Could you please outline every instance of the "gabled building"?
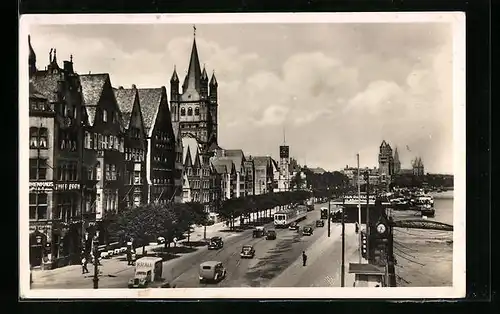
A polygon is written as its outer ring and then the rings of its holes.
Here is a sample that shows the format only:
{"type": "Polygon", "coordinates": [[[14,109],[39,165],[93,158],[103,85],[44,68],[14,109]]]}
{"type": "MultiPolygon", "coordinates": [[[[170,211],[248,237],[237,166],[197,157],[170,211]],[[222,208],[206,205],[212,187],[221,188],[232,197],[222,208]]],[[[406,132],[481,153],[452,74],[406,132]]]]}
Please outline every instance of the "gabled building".
{"type": "Polygon", "coordinates": [[[124,183],[123,190],[120,194],[120,198],[124,200],[124,206],[128,208],[148,203],[148,188],[146,172],[147,141],[137,87],[133,84],[131,89],[127,89],[120,87],[114,90],[116,100],[121,111],[123,127],[125,131],[124,140],[124,174],[123,179],[124,183]]]}
{"type": "Polygon", "coordinates": [[[92,175],[92,167],[94,160],[83,148],[83,131],[87,127],[85,113],[82,109],[81,87],[78,75],[73,70],[72,57],[60,67],[57,60],[56,49],[51,49],[49,53],[49,63],[42,71],[36,67],[36,55],[28,37],[30,51],[28,60],[30,84],[30,157],[30,193],[29,198],[30,216],[30,259],[33,266],[42,266],[48,268],[58,267],[79,261],[80,252],[83,247],[85,230],[88,226],[88,221],[92,213],[90,209],[95,196],[94,182],[87,177],[92,175]]]}
{"type": "Polygon", "coordinates": [[[148,196],[148,202],[151,203],[155,202],[162,203],[172,202],[183,194],[179,187],[175,182],[179,175],[176,171],[177,143],[172,123],[168,102],[166,88],[162,87],[160,88],[138,89],[139,96],[147,141],[146,172],[146,176],[149,189],[148,196]]]}
{"type": "Polygon", "coordinates": [[[214,170],[220,178],[220,200],[223,201],[227,199],[234,198],[236,197],[236,170],[235,166],[233,162],[230,158],[226,157],[212,157],[210,160],[214,170]]]}
{"type": "Polygon", "coordinates": [[[239,149],[225,149],[220,151],[223,155],[220,157],[225,157],[231,160],[234,164],[236,174],[235,183],[234,181],[235,189],[235,198],[246,196],[246,182],[247,184],[246,173],[244,163],[246,160],[243,151],[239,149]]]}
{"type": "Polygon", "coordinates": [[[201,145],[196,138],[190,135],[182,137],[183,157],[183,163],[185,175],[184,177],[188,184],[183,186],[183,195],[189,195],[189,198],[183,198],[183,202],[189,202],[187,201],[197,202],[205,205],[207,211],[209,211],[211,186],[210,187],[211,177],[211,168],[209,164],[204,164],[202,160],[201,145]],[[185,190],[189,188],[189,192],[185,190]]]}
{"type": "Polygon", "coordinates": [[[175,160],[174,183],[175,191],[182,191],[179,193],[175,193],[174,200],[175,203],[183,203],[184,179],[184,169],[182,155],[183,157],[183,148],[182,139],[180,133],[179,123],[172,122],[172,126],[174,134],[175,140],[175,153],[176,155],[175,160]]]}
{"type": "Polygon", "coordinates": [[[253,183],[254,189],[254,195],[264,194],[269,193],[273,191],[274,175],[274,170],[273,159],[269,156],[252,156],[248,159],[253,162],[254,170],[254,179],[253,183]]]}
{"type": "Polygon", "coordinates": [[[109,74],[104,73],[100,74],[88,74],[79,76],[82,88],[82,93],[85,110],[86,122],[84,148],[90,153],[94,153],[96,160],[93,166],[94,159],[89,159],[89,165],[92,165],[95,172],[89,169],[89,177],[96,182],[95,218],[100,237],[100,242],[105,243],[109,241],[107,230],[100,222],[108,213],[117,212],[125,206],[125,201],[122,197],[125,167],[124,156],[124,142],[125,130],[122,122],[123,118],[113,90],[109,74]]]}
{"type": "Polygon", "coordinates": [[[251,156],[250,155],[249,159],[244,161],[245,182],[245,195],[255,195],[255,188],[254,184],[255,180],[255,171],[254,162],[251,158],[251,156]]]}

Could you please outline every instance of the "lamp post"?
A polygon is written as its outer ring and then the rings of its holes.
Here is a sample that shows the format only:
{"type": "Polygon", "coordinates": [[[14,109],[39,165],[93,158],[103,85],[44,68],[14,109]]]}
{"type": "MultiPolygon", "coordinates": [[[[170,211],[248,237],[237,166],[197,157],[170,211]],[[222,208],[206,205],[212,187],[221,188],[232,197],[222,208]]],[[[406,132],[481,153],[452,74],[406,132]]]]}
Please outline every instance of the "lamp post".
{"type": "Polygon", "coordinates": [[[341,287],[345,287],[345,223],[344,218],[345,198],[345,187],[343,182],[342,189],[342,204],[341,219],[342,231],[341,237],[342,237],[341,241],[342,245],[342,252],[341,271],[341,287]]]}
{"type": "Polygon", "coordinates": [[[96,231],[96,233],[93,239],[94,259],[94,268],[93,287],[94,289],[98,289],[98,285],[99,277],[98,279],[99,267],[98,269],[99,261],[98,253],[99,239],[99,231],[96,231]]]}

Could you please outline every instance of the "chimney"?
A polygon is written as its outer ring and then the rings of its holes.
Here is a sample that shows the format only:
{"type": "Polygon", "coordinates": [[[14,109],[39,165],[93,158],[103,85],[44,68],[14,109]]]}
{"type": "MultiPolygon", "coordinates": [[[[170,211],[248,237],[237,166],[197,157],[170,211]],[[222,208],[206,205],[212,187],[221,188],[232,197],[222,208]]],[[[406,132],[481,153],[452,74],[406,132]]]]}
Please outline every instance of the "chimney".
{"type": "Polygon", "coordinates": [[[136,85],[134,84],[132,84],[132,89],[136,89],[136,85]]]}
{"type": "Polygon", "coordinates": [[[125,88],[123,86],[119,86],[118,88],[119,90],[123,90],[125,88]]]}
{"type": "Polygon", "coordinates": [[[67,73],[72,74],[74,73],[73,68],[73,63],[70,61],[64,61],[63,63],[64,67],[64,71],[67,73]]]}

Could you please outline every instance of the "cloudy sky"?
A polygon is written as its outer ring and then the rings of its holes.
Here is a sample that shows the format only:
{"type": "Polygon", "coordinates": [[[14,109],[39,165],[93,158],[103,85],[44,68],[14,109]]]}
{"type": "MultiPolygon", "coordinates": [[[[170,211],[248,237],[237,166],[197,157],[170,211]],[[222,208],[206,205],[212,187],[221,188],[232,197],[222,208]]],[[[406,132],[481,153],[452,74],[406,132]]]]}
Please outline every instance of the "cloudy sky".
{"type": "MultiPolygon", "coordinates": [[[[404,24],[338,24],[197,24],[196,39],[201,63],[206,65],[209,74],[214,70],[219,83],[219,144],[227,149],[240,148],[251,155],[278,155],[278,146],[283,143],[284,128],[291,153],[301,164],[333,170],[356,165],[356,153],[360,153],[361,166],[376,166],[379,144],[385,139],[394,148],[398,146],[403,167],[408,167],[415,156],[420,155],[428,172],[453,173],[452,50],[452,30],[449,24],[408,23],[404,24]]],[[[58,61],[67,60],[72,53],[75,70],[80,73],[110,73],[113,86],[129,87],[134,83],[140,88],[166,86],[169,91],[169,81],[175,64],[182,81],[186,73],[193,39],[193,28],[191,24],[143,25],[59,25],[30,27],[32,44],[37,54],[37,68],[44,68],[48,62],[50,48],[57,48],[58,61]]]]}

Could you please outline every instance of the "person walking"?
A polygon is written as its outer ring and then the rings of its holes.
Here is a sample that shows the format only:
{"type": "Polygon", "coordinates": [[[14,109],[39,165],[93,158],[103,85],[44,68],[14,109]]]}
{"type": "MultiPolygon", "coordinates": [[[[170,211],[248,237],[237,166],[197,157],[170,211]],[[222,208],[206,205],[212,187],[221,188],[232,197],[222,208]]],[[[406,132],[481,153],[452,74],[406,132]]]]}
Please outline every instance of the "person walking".
{"type": "Polygon", "coordinates": [[[82,274],[90,273],[89,272],[89,271],[87,267],[87,260],[85,256],[82,259],[81,264],[82,262],[82,274]]]}
{"type": "Polygon", "coordinates": [[[355,233],[357,234],[359,231],[359,224],[357,221],[355,224],[355,233]]]}
{"type": "Polygon", "coordinates": [[[306,266],[307,260],[307,256],[305,252],[304,250],[302,254],[303,266],[306,266]]]}

